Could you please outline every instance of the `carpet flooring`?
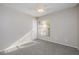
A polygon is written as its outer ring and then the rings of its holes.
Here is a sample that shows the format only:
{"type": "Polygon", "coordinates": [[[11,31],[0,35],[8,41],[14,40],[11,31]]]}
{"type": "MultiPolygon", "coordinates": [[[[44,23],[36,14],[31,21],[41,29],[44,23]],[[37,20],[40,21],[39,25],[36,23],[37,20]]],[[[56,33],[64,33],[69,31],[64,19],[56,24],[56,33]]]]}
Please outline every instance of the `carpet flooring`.
{"type": "MultiPolygon", "coordinates": [[[[18,48],[18,50],[12,52],[6,53],[4,54],[7,55],[79,55],[79,51],[75,48],[70,47],[62,45],[55,43],[50,42],[42,40],[38,39],[40,40],[35,40],[33,43],[28,46],[26,45],[28,44],[23,45],[26,47],[22,48],[18,48]]],[[[3,53],[2,52],[2,54],[3,54],[3,53]]]]}

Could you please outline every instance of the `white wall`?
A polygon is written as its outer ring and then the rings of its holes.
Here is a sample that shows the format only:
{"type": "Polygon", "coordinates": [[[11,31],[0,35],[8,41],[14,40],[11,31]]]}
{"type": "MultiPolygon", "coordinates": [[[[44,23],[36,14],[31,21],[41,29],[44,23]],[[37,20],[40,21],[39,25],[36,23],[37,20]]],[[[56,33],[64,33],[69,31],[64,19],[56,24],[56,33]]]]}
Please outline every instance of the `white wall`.
{"type": "Polygon", "coordinates": [[[77,13],[78,17],[77,20],[78,18],[77,23],[78,29],[77,27],[78,31],[78,41],[77,39],[78,45],[77,43],[78,47],[78,51],[79,49],[79,4],[78,6],[77,13]]]}
{"type": "MultiPolygon", "coordinates": [[[[50,34],[51,32],[51,36],[49,40],[49,41],[57,43],[64,45],[65,45],[77,48],[77,7],[72,7],[74,8],[70,8],[65,10],[59,11],[55,13],[52,13],[48,15],[42,17],[38,20],[50,20],[51,22],[51,29],[50,34]]],[[[49,39],[45,39],[43,40],[47,40],[49,39]]]]}
{"type": "Polygon", "coordinates": [[[6,48],[15,42],[23,36],[28,32],[32,30],[32,22],[33,18],[30,16],[26,14],[20,12],[12,9],[1,4],[0,5],[0,50],[6,48]]]}

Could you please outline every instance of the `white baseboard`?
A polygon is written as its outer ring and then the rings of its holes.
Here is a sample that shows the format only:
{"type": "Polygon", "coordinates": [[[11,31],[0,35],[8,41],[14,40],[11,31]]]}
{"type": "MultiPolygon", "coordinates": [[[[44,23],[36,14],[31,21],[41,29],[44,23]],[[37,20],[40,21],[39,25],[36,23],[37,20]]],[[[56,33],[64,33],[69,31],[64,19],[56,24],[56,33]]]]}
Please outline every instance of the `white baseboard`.
{"type": "Polygon", "coordinates": [[[12,52],[19,49],[19,47],[20,49],[22,45],[26,44],[27,46],[27,44],[32,42],[34,41],[30,41],[28,42],[23,44],[16,46],[6,49],[3,50],[5,54],[6,53],[12,52]]]}
{"type": "Polygon", "coordinates": [[[72,46],[64,44],[58,42],[52,41],[49,39],[48,40],[42,39],[43,40],[55,43],[67,46],[72,47],[78,49],[76,46],[72,46]]]}
{"type": "Polygon", "coordinates": [[[31,31],[27,33],[22,37],[15,42],[7,48],[2,50],[4,50],[4,52],[10,52],[15,50],[20,46],[24,44],[27,44],[33,41],[36,36],[34,35],[32,29],[31,31]]]}

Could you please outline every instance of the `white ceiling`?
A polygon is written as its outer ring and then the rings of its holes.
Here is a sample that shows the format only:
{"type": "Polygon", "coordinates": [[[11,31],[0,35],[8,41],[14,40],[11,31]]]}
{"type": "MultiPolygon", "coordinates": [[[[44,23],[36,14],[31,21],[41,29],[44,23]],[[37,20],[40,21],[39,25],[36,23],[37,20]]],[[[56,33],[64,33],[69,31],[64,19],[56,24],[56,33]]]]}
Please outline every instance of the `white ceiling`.
{"type": "Polygon", "coordinates": [[[51,13],[61,10],[73,7],[77,5],[77,3],[11,3],[13,4],[9,3],[11,4],[5,3],[7,4],[3,4],[9,7],[13,8],[17,10],[28,14],[32,16],[37,17],[43,16],[48,14],[51,13]],[[37,8],[42,8],[46,11],[42,13],[37,12],[37,8]]]}

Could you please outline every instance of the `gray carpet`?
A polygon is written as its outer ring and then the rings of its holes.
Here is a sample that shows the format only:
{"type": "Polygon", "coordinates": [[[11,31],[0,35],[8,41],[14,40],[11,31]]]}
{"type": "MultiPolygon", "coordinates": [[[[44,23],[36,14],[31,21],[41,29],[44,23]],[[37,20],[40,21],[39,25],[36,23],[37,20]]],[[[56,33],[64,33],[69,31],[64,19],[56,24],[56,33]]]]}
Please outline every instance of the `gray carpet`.
{"type": "Polygon", "coordinates": [[[70,47],[58,44],[49,42],[48,41],[40,40],[35,40],[34,44],[33,42],[29,47],[21,48],[19,48],[18,50],[5,54],[7,55],[79,55],[79,51],[77,49],[70,47]]]}

